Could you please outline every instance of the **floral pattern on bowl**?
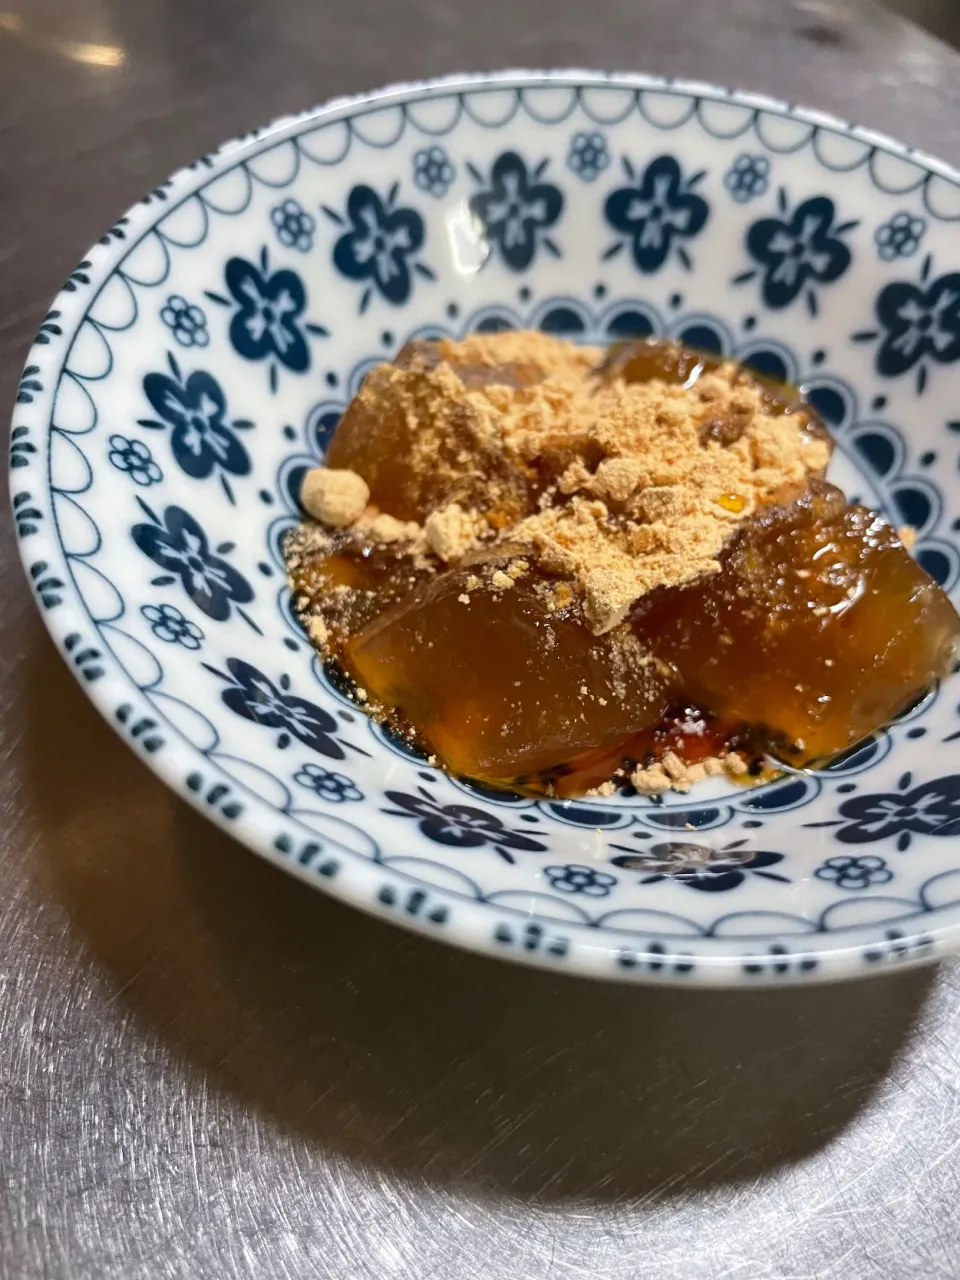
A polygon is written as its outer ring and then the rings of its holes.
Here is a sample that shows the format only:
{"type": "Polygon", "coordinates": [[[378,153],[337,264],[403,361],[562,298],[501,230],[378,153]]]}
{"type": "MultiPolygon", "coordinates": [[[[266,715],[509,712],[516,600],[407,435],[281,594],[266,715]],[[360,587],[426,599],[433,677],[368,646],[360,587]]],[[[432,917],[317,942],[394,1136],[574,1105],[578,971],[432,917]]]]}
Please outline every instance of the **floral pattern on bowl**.
{"type": "Polygon", "coordinates": [[[955,388],[960,365],[960,177],[941,163],[831,119],[771,100],[639,76],[557,72],[460,78],[386,90],[282,121],[181,171],[127,215],[83,258],[44,320],[18,387],[11,442],[12,503],[26,573],[55,643],[102,713],[166,783],[264,857],[353,904],[459,945],[530,963],[622,980],[743,985],[820,980],[918,962],[960,947],[960,731],[952,681],[832,766],[747,791],[715,779],[688,796],[535,802],[446,777],[365,716],[315,654],[292,614],[279,547],[298,517],[297,492],[367,370],[413,337],[532,326],[585,342],[662,332],[804,386],[838,442],[832,472],[848,493],[917,528],[916,558],[957,597],[960,574],[955,388]]]}

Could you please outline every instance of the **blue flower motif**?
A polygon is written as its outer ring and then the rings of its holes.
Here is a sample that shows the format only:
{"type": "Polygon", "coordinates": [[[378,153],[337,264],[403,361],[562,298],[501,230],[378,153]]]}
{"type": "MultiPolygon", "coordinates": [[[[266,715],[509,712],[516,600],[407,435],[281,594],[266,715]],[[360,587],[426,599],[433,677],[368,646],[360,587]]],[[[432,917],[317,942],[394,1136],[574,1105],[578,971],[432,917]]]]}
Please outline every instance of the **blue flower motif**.
{"type": "MultiPolygon", "coordinates": [[[[898,282],[888,284],[879,294],[874,310],[884,332],[875,359],[877,373],[889,377],[900,376],[916,366],[918,395],[926,388],[930,360],[940,364],[950,364],[960,359],[960,272],[950,272],[928,283],[932,265],[932,258],[928,254],[921,269],[920,283],[898,282]]],[[[874,340],[882,335],[874,329],[853,334],[855,342],[874,340]]]]}
{"type": "Polygon", "coordinates": [[[550,882],[551,887],[562,892],[573,894],[582,894],[593,897],[606,897],[618,882],[616,877],[586,866],[573,864],[564,866],[548,866],[543,869],[550,882]]]}
{"type": "Polygon", "coordinates": [[[315,220],[296,200],[289,198],[271,209],[271,220],[280,243],[287,248],[294,248],[301,252],[308,252],[313,246],[313,235],[316,225],[315,220]]]}
{"type": "Polygon", "coordinates": [[[115,468],[128,474],[138,486],[148,487],[162,480],[162,470],[154,460],[150,449],[139,440],[127,438],[119,434],[114,434],[109,437],[109,446],[108,459],[115,468]]]}
{"type": "Polygon", "coordinates": [[[134,525],[131,535],[137,547],[157,564],[175,576],[155,580],[156,585],[164,585],[178,577],[189,598],[208,616],[217,621],[229,619],[232,604],[240,605],[254,600],[254,592],[245,578],[235,569],[210,551],[208,540],[201,526],[182,508],[175,506],[166,507],[162,524],[153,512],[141,504],[151,518],[151,523],[134,525]]]}
{"type": "Polygon", "coordinates": [[[921,217],[915,217],[908,212],[904,211],[894,214],[890,221],[879,226],[876,230],[874,236],[880,258],[885,261],[892,261],[899,257],[908,257],[916,252],[926,229],[926,221],[921,217]]]}
{"type": "Polygon", "coordinates": [[[329,802],[336,803],[351,801],[359,801],[364,798],[363,794],[350,778],[312,763],[305,763],[294,775],[295,781],[329,802]]]}
{"type": "MultiPolygon", "coordinates": [[[[148,373],[143,380],[144,394],[163,422],[140,418],[139,424],[148,428],[162,430],[164,423],[172,427],[171,446],[175,459],[185,473],[195,479],[205,479],[215,470],[238,476],[248,475],[251,470],[250,456],[234,432],[234,428],[245,429],[253,425],[249,421],[239,420],[231,425],[225,423],[226,399],[218,382],[206,371],[196,371],[185,377],[171,353],[168,360],[172,377],[159,373],[148,373]]],[[[221,474],[221,481],[230,500],[234,501],[233,492],[225,475],[221,474]]]]}
{"type": "Polygon", "coordinates": [[[231,657],[226,663],[229,676],[211,667],[212,672],[230,685],[221,692],[222,701],[234,713],[265,727],[280,730],[277,741],[278,748],[286,748],[293,737],[323,755],[336,760],[345,759],[344,747],[332,736],[338,728],[337,720],[325,710],[302,698],[289,694],[290,681],[286,674],[280,677],[279,688],[259,670],[243,660],[231,657]]]}
{"type": "MultiPolygon", "coordinates": [[[[469,209],[483,225],[486,239],[495,245],[505,265],[511,270],[519,272],[527,269],[533,261],[539,244],[555,257],[560,257],[560,250],[547,232],[559,221],[564,205],[564,198],[559,188],[541,180],[549,161],[544,159],[530,171],[520,156],[514,150],[499,154],[492,168],[488,187],[470,198],[469,209]]],[[[476,181],[482,184],[486,181],[474,165],[468,163],[468,169],[476,181]]]]}
{"type": "Polygon", "coordinates": [[[858,856],[845,856],[829,858],[815,870],[815,876],[821,880],[833,883],[839,888],[849,890],[864,890],[874,885],[889,883],[893,878],[893,872],[888,868],[884,859],[874,855],[858,856]]]}
{"type": "Polygon", "coordinates": [[[685,842],[668,842],[637,850],[618,845],[610,846],[624,850],[626,856],[612,857],[613,864],[624,869],[652,872],[640,880],[640,884],[650,884],[669,879],[696,890],[708,892],[721,892],[735,889],[752,875],[769,880],[787,882],[789,878],[768,869],[783,861],[783,854],[742,848],[743,841],[736,841],[720,850],[685,842]]]}
{"type": "Polygon", "coordinates": [[[198,650],[205,635],[200,627],[186,618],[178,608],[168,604],[142,606],[140,612],[150,624],[153,634],[163,642],[179,644],[190,650],[198,650]]]}
{"type": "MultiPolygon", "coordinates": [[[[782,218],[763,218],[753,223],[747,233],[746,246],[750,255],[763,271],[761,292],[765,304],[774,310],[789,306],[803,291],[811,315],[816,316],[818,309],[817,297],[812,284],[833,283],[846,272],[852,261],[851,251],[841,237],[858,225],[857,219],[835,224],[836,208],[832,200],[824,196],[812,197],[804,201],[789,215],[785,188],[779,188],[778,201],[782,218]]],[[[741,284],[753,279],[758,273],[754,267],[735,277],[734,283],[741,284]]]]}
{"type": "Polygon", "coordinates": [[[271,273],[268,251],[265,246],[260,253],[259,267],[241,257],[232,257],[225,266],[225,282],[231,298],[207,290],[206,296],[220,305],[236,308],[229,329],[230,342],[240,356],[253,362],[268,361],[270,390],[276,392],[278,381],[278,364],[296,373],[306,372],[310,366],[310,352],[304,331],[317,336],[328,336],[323,326],[302,319],[308,301],[301,276],[286,268],[271,273]]]}
{"type": "Polygon", "coordinates": [[[960,775],[947,776],[911,789],[912,776],[909,772],[902,775],[898,782],[898,793],[882,793],[859,796],[845,801],[839,808],[840,819],[807,824],[812,827],[837,827],[835,838],[844,843],[869,843],[896,836],[896,848],[902,852],[909,847],[914,834],[946,837],[960,834],[960,775]]]}
{"type": "Polygon", "coordinates": [[[420,831],[429,839],[451,847],[464,848],[478,848],[489,843],[506,862],[514,863],[511,850],[541,852],[547,850],[544,844],[526,835],[511,830],[497,817],[474,807],[460,804],[440,805],[425,787],[418,787],[418,796],[392,791],[385,792],[388,800],[400,808],[382,811],[390,815],[417,819],[420,831]]]}
{"type": "Polygon", "coordinates": [[[171,331],[178,344],[184,347],[206,347],[209,342],[206,315],[200,307],[189,303],[181,295],[170,295],[161,311],[161,320],[171,331]]]}
{"type": "Polygon", "coordinates": [[[254,265],[237,256],[227,262],[225,277],[228,289],[239,307],[230,324],[230,338],[237,352],[246,359],[256,361],[274,356],[289,369],[298,372],[306,372],[310,362],[309,348],[304,334],[297,323],[305,308],[306,295],[302,280],[294,272],[284,269],[268,275],[265,267],[262,274],[254,265]]]}
{"type": "Polygon", "coordinates": [[[636,268],[645,273],[654,273],[663,267],[675,243],[677,256],[684,268],[691,269],[691,258],[680,241],[693,238],[701,232],[709,216],[708,202],[692,191],[705,175],[702,169],[685,179],[676,158],[663,154],[651,162],[640,177],[629,160],[623,157],[622,166],[631,185],[614,190],[606,199],[604,210],[607,223],[627,237],[616,241],[602,255],[604,260],[610,259],[630,244],[636,268]]]}
{"type": "Polygon", "coordinates": [[[436,198],[443,198],[455,178],[455,168],[442,147],[435,145],[416,151],[413,158],[414,181],[417,186],[436,198]]]}
{"type": "Polygon", "coordinates": [[[567,159],[568,168],[585,182],[593,182],[610,163],[610,155],[604,134],[596,131],[575,133],[571,139],[567,159]]]}
{"type": "Polygon", "coordinates": [[[324,205],[324,210],[330,218],[342,227],[349,227],[334,244],[333,265],[347,278],[369,282],[361,297],[360,314],[365,312],[376,289],[386,301],[394,305],[403,305],[411,294],[414,272],[429,280],[435,280],[434,272],[423,263],[412,261],[425,241],[424,221],[414,208],[395,207],[400,184],[394,182],[383,201],[371,187],[361,184],[352,188],[347,201],[346,218],[324,205]]]}
{"type": "Polygon", "coordinates": [[[745,203],[765,193],[768,189],[769,159],[761,154],[756,155],[740,154],[724,176],[724,185],[736,202],[745,203]]]}

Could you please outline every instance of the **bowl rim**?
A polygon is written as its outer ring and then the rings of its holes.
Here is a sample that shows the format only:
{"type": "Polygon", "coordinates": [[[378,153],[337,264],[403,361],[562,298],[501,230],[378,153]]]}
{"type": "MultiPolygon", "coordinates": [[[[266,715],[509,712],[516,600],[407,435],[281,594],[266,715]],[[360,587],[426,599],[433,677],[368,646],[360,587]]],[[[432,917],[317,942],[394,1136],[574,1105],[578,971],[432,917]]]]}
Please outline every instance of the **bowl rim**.
{"type": "MultiPolygon", "coordinates": [[[[837,980],[880,973],[887,966],[862,963],[869,947],[876,948],[883,923],[811,935],[808,949],[790,948],[791,965],[771,964],[767,937],[751,950],[749,938],[690,937],[675,950],[653,942],[654,934],[595,932],[588,926],[528,916],[570,937],[567,951],[553,956],[548,949],[504,948],[491,929],[499,910],[488,903],[454,899],[456,926],[439,931],[431,921],[396,909],[410,883],[388,867],[356,855],[345,855],[341,874],[329,880],[289,855],[296,839],[310,840],[306,827],[292,841],[280,828],[298,830],[297,820],[279,816],[271,805],[230,778],[231,789],[245,794],[242,817],[230,819],[185,780],[200,767],[208,775],[213,764],[175,731],[154,755],[135,723],[156,713],[111,653],[92,683],[81,660],[94,625],[68,571],[57,609],[39,608],[47,571],[65,564],[55,519],[40,522],[27,546],[18,538],[21,562],[42,618],[59,652],[101,715],[173,792],[259,855],[297,877],[366,912],[464,949],[547,969],[612,980],[691,986],[766,986],[837,980]],[[761,981],[744,977],[744,962],[756,958],[761,981]]],[[[300,113],[284,115],[181,168],[145,199],[124,213],[124,239],[105,236],[84,255],[79,268],[84,289],[78,290],[75,272],[47,308],[58,311],[56,340],[42,326],[25,360],[24,375],[41,385],[13,409],[9,479],[11,499],[33,475],[41,492],[32,501],[49,505],[49,446],[52,415],[61,374],[77,332],[110,276],[135,245],[176,207],[216,177],[312,126],[415,100],[437,91],[468,93],[482,88],[525,90],[540,87],[614,88],[669,93],[768,112],[854,139],[911,163],[960,187],[960,171],[925,152],[831,114],[764,95],[681,78],[574,68],[465,73],[394,84],[369,92],[336,97],[300,113]]],[[[934,928],[920,916],[916,938],[906,932],[882,957],[902,967],[921,964],[960,949],[960,906],[936,909],[945,921],[934,928]]],[[[444,900],[443,889],[430,894],[444,900]]]]}

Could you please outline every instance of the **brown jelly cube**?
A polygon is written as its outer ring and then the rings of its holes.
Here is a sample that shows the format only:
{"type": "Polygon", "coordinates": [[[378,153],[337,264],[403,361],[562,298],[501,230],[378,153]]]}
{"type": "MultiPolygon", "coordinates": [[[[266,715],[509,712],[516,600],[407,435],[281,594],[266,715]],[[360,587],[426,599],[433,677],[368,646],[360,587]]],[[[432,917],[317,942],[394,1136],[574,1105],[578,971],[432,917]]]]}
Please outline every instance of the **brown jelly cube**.
{"type": "Polygon", "coordinates": [[[847,504],[838,489],[814,479],[807,493],[788,506],[770,506],[743,527],[721,555],[721,571],[685,587],[659,590],[640,602],[633,624],[641,641],[675,668],[688,696],[698,699],[726,721],[766,725],[776,754],[798,765],[823,760],[842,751],[891,719],[934,679],[949,670],[960,647],[960,619],[945,593],[910,557],[890,527],[868,508],[847,504]]]}
{"type": "Polygon", "coordinates": [[[542,381],[546,371],[542,366],[532,361],[505,360],[495,364],[465,363],[462,359],[451,358],[450,345],[446,342],[423,340],[411,340],[401,348],[394,360],[394,365],[403,368],[418,367],[425,370],[436,368],[441,362],[446,361],[468,389],[494,384],[516,387],[529,386],[542,381]]]}
{"type": "MultiPolygon", "coordinates": [[[[658,380],[668,385],[694,386],[704,375],[716,373],[726,362],[722,357],[670,342],[649,338],[613,344],[599,372],[603,378],[620,378],[629,383],[641,383],[658,380]]],[[[805,429],[811,436],[830,441],[829,433],[797,388],[765,377],[744,367],[735,374],[735,385],[751,387],[759,393],[761,405],[766,413],[776,416],[792,414],[802,415],[805,429]]],[[[701,434],[701,441],[715,440],[722,445],[729,445],[739,438],[746,421],[707,412],[701,434]]]]}
{"type": "Polygon", "coordinates": [[[399,352],[396,362],[371,369],[333,434],[325,461],[329,467],[356,470],[369,484],[372,504],[400,519],[422,521],[433,509],[454,501],[500,511],[502,526],[533,509],[530,485],[533,475],[515,460],[506,458],[499,442],[483,440],[476,420],[463,400],[463,390],[441,378],[440,364],[446,364],[468,391],[489,383],[519,388],[540,380],[544,372],[536,364],[511,362],[497,365],[467,365],[446,359],[441,343],[410,342],[399,352]]]}
{"type": "Polygon", "coordinates": [[[529,572],[508,589],[492,585],[490,564],[469,566],[445,573],[381,615],[346,645],[345,664],[373,701],[399,710],[453,772],[498,783],[533,779],[587,751],[619,741],[661,719],[670,697],[658,664],[640,660],[630,633],[594,638],[571,607],[548,610],[552,586],[529,572]]]}
{"type": "Polygon", "coordinates": [[[454,432],[442,432],[434,468],[425,468],[417,450],[418,440],[433,422],[439,427],[447,409],[437,406],[426,374],[411,369],[400,374],[387,365],[371,370],[334,432],[325,459],[327,466],[352,470],[363,476],[369,486],[372,504],[402,520],[422,520],[432,507],[448,499],[438,477],[455,462],[454,432]]]}
{"type": "Polygon", "coordinates": [[[385,608],[409,595],[428,574],[424,569],[418,569],[409,555],[406,542],[383,546],[368,542],[363,537],[348,533],[334,537],[329,547],[319,551],[298,553],[296,568],[290,570],[296,608],[307,618],[318,614],[328,627],[328,648],[332,656],[338,657],[344,638],[353,634],[379,615],[385,608]]]}
{"type": "Polygon", "coordinates": [[[620,342],[612,345],[599,371],[604,378],[619,378],[629,383],[641,383],[658,380],[670,385],[693,384],[703,373],[716,371],[722,364],[721,357],[676,344],[649,338],[620,342]]]}

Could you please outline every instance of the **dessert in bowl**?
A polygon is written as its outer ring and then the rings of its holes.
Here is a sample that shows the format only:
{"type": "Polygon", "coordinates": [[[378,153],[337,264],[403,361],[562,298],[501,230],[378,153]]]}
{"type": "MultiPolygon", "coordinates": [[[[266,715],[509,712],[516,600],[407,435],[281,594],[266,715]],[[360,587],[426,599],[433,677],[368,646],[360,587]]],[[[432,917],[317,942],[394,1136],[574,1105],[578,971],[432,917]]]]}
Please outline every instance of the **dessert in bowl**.
{"type": "MultiPolygon", "coordinates": [[[[939,601],[957,590],[960,505],[952,416],[960,347],[960,275],[952,258],[960,179],[944,165],[834,119],[750,95],[635,76],[558,72],[473,77],[391,89],[281,121],[184,169],[121,220],[83,260],[46,317],[24,373],[13,423],[11,489],[23,560],[46,623],[72,669],[111,723],[169,785],[257,852],[351,903],[444,940],[505,957],[613,979],[758,984],[857,975],[955,950],[960,938],[960,732],[946,640],[917,675],[911,699],[884,701],[875,733],[807,752],[802,734],[762,744],[771,769],[745,787],[734,765],[660,789],[633,774],[663,771],[665,751],[566,787],[545,768],[509,775],[456,767],[457,734],[444,758],[389,717],[369,715],[350,674],[320,653],[286,573],[306,477],[318,469],[348,407],[401,353],[533,332],[587,349],[659,337],[769,386],[796,387],[814,431],[807,465],[823,522],[852,506],[882,514],[892,542],[908,526],[917,584],[939,601]]],[[[515,601],[526,591],[527,544],[489,568],[491,595],[515,601]]],[[[600,458],[566,495],[583,509],[620,500],[597,492],[600,458]]],[[[790,546],[799,545],[798,496],[771,492],[759,502],[784,513],[790,546]]],[[[805,678],[801,643],[772,702],[783,713],[805,678]]],[[[677,647],[677,615],[668,609],[644,625],[677,647]]],[[[641,625],[646,593],[639,590],[614,625],[641,625]]],[[[378,513],[423,529],[428,515],[384,506],[378,513]]],[[[490,643],[478,618],[474,667],[481,671],[490,643]]],[[[888,636],[922,635],[906,612],[888,636]]],[[[449,517],[434,523],[436,539],[458,536],[449,517]]],[[[724,742],[715,758],[755,758],[724,742]]],[[[738,641],[743,687],[755,671],[738,641]]],[[[402,438],[394,454],[397,470],[412,456],[402,438]]],[[[590,706],[607,695],[586,683],[590,706]]],[[[546,656],[535,676],[550,685],[546,656]]]]}

